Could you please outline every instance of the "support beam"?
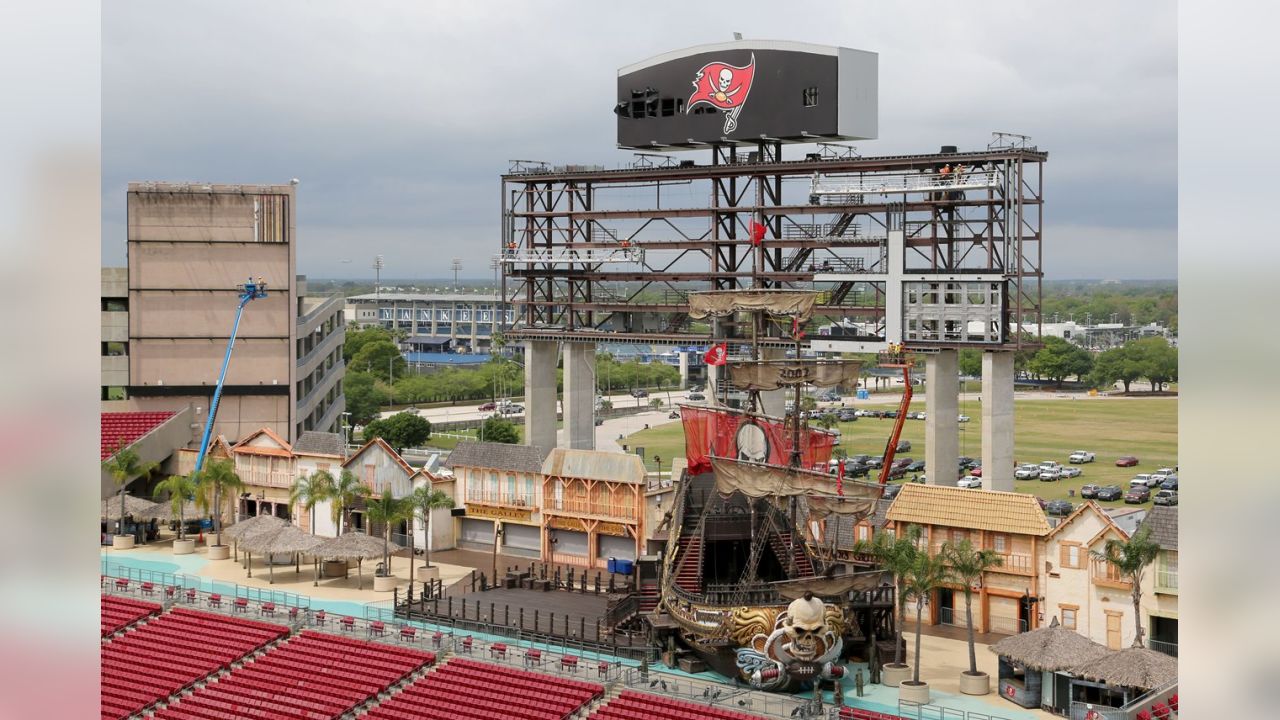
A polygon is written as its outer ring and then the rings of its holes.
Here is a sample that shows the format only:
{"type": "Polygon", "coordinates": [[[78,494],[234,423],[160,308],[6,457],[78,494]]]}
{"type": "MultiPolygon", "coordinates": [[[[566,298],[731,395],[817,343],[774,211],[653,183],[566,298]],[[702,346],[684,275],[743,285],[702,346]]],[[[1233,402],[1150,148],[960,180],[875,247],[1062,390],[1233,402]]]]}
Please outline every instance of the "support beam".
{"type": "Polygon", "coordinates": [[[681,390],[687,389],[689,385],[690,367],[690,353],[686,351],[682,351],[678,353],[679,359],[680,385],[681,390]]]}
{"type": "Polygon", "coordinates": [[[952,486],[956,484],[959,452],[958,421],[958,350],[943,350],[926,357],[926,398],[925,447],[926,474],[929,484],[952,486]]]}
{"type": "Polygon", "coordinates": [[[566,343],[564,347],[564,389],[563,404],[566,447],[573,449],[594,449],[595,440],[594,413],[595,385],[594,379],[595,345],[575,343],[566,343]]]}
{"type": "Polygon", "coordinates": [[[1014,354],[1010,352],[984,352],[982,356],[982,389],[981,393],[982,417],[982,462],[984,487],[991,490],[1014,491],[1014,354]]]}
{"type": "Polygon", "coordinates": [[[525,444],[549,449],[556,447],[557,428],[556,395],[556,373],[558,344],[554,341],[525,341],[525,444]]]}

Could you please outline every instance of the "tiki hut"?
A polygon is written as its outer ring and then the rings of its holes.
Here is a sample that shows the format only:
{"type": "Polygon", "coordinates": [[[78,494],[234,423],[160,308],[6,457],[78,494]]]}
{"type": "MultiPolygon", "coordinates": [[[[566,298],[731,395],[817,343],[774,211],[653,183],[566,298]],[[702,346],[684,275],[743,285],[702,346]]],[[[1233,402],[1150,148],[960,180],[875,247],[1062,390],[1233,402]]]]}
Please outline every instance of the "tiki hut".
{"type": "Polygon", "coordinates": [[[990,650],[999,656],[998,687],[1000,694],[1013,703],[1029,708],[1069,706],[1069,676],[1062,675],[1078,665],[1088,663],[1108,653],[1107,648],[1070,629],[1060,626],[1055,616],[1049,626],[1005,638],[990,646],[990,650]]]}
{"type": "MultiPolygon", "coordinates": [[[[140,526],[147,517],[146,513],[152,509],[156,504],[154,500],[145,499],[126,493],[124,497],[124,519],[131,518],[140,526]]],[[[121,521],[121,496],[117,494],[103,500],[101,504],[101,519],[103,523],[102,532],[111,532],[113,528],[122,529],[112,523],[121,521]]],[[[155,524],[151,522],[150,532],[155,530],[155,524]]],[[[155,533],[148,533],[149,540],[155,533]]]]}
{"type": "MultiPolygon", "coordinates": [[[[275,532],[288,525],[288,522],[272,515],[258,515],[253,517],[242,520],[231,526],[223,529],[222,534],[235,542],[236,559],[239,560],[239,551],[244,540],[257,534],[275,532]]],[[[247,562],[245,568],[252,570],[247,562]]]]}
{"type": "Polygon", "coordinates": [[[1075,665],[1069,671],[1076,676],[1071,683],[1072,699],[1099,707],[1119,708],[1152,690],[1164,687],[1178,680],[1178,662],[1176,658],[1144,647],[1132,647],[1122,650],[1109,652],[1101,657],[1075,665]]]}
{"type": "Polygon", "coordinates": [[[270,577],[270,582],[274,583],[274,563],[272,559],[274,555],[293,555],[295,562],[295,572],[300,572],[300,554],[310,552],[323,543],[324,539],[308,533],[291,524],[285,524],[279,529],[247,533],[238,540],[239,547],[248,553],[249,576],[251,577],[252,553],[257,552],[266,556],[270,577]]]}
{"type": "MultiPolygon", "coordinates": [[[[339,537],[326,540],[311,551],[311,555],[318,560],[348,561],[354,559],[358,561],[358,588],[362,588],[362,559],[381,558],[384,552],[384,541],[370,536],[358,531],[349,531],[339,537]]],[[[402,548],[394,543],[390,543],[387,547],[394,553],[402,548]]],[[[317,568],[317,585],[319,572],[317,568]]]]}

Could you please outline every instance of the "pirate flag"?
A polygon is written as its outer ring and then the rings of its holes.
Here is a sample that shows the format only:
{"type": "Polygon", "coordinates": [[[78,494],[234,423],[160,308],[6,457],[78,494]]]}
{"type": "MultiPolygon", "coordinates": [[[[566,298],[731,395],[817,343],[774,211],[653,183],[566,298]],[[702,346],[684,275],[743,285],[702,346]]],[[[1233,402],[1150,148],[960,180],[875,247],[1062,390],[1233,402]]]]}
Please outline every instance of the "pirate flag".
{"type": "Polygon", "coordinates": [[[704,65],[695,75],[693,82],[694,91],[687,103],[686,114],[691,113],[695,106],[705,103],[724,111],[726,115],[723,131],[727,136],[736,129],[739,115],[746,102],[754,77],[755,68],[754,53],[746,67],[733,66],[722,62],[711,62],[704,65]]]}
{"type": "Polygon", "coordinates": [[[706,364],[714,366],[721,366],[727,364],[727,343],[720,343],[712,346],[707,352],[704,357],[706,364]]]}

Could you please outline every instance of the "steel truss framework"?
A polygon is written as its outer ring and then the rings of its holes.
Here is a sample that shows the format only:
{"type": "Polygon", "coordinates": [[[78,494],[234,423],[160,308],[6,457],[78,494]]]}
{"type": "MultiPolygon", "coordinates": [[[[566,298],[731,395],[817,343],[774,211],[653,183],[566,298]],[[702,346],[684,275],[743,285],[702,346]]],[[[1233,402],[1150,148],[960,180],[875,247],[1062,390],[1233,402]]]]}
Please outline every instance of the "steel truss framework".
{"type": "MultiPolygon", "coordinates": [[[[511,339],[550,339],[687,345],[744,338],[750,332],[727,322],[708,330],[689,325],[686,296],[690,291],[755,287],[819,290],[821,294],[815,321],[844,321],[884,336],[886,312],[901,313],[903,308],[886,308],[885,278],[889,232],[903,231],[902,270],[913,280],[963,281],[968,278],[998,278],[1003,288],[1003,325],[1041,323],[1043,168],[1048,153],[1025,147],[1002,147],[970,152],[874,157],[809,153],[804,160],[782,161],[780,143],[767,140],[748,153],[733,145],[713,146],[711,165],[657,165],[644,156],[630,168],[612,169],[516,165],[502,179],[502,295],[517,311],[511,339]],[[945,164],[964,166],[965,175],[939,173],[945,164]]],[[[992,349],[1012,349],[1029,342],[1016,332],[1006,332],[992,349]]],[[[965,347],[965,343],[937,342],[932,347],[965,347]]]]}

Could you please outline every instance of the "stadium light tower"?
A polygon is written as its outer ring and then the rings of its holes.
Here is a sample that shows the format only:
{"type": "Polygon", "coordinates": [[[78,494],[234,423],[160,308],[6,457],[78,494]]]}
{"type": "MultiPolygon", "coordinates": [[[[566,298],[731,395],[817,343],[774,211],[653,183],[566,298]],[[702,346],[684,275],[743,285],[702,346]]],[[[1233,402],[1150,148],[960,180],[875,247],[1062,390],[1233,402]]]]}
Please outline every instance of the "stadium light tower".
{"type": "Polygon", "coordinates": [[[382,255],[377,255],[371,267],[375,270],[375,297],[380,297],[380,272],[384,265],[384,260],[382,255]]]}
{"type": "Polygon", "coordinates": [[[452,268],[454,276],[454,294],[458,293],[458,274],[462,267],[462,260],[456,257],[452,259],[452,268]]]}

